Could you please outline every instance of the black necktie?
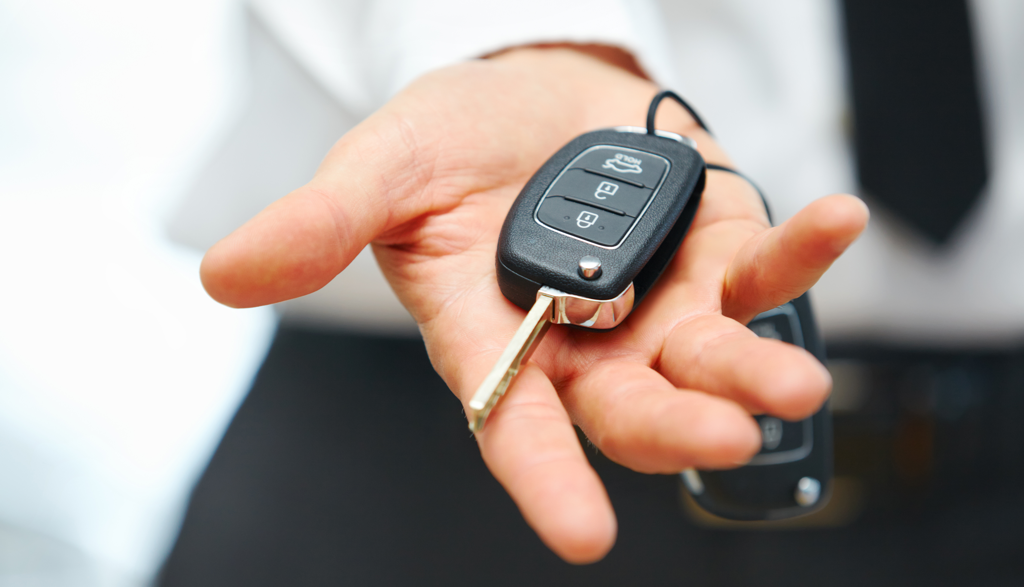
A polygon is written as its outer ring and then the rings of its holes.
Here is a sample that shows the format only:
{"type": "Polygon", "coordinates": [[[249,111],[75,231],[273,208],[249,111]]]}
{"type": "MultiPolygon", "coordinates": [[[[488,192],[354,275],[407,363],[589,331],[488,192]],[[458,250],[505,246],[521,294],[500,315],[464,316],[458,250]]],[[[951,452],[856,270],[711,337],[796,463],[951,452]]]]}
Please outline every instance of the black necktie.
{"type": "Polygon", "coordinates": [[[859,177],[862,187],[902,219],[938,243],[944,242],[974,203],[986,181],[987,167],[968,11],[964,0],[843,0],[854,113],[854,126],[859,177]]]}

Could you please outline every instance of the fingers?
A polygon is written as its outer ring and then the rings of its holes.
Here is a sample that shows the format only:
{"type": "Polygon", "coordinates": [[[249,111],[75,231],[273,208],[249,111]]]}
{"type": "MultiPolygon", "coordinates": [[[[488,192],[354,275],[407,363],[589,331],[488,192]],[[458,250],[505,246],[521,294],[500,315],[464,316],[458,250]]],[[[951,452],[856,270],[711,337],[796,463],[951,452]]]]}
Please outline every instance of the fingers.
{"type": "Polygon", "coordinates": [[[674,385],[698,389],[735,401],[754,413],[768,413],[789,420],[800,420],[816,412],[827,397],[832,387],[832,380],[824,366],[812,355],[799,347],[779,341],[760,338],[740,323],[722,316],[709,315],[698,317],[679,325],[670,332],[661,353],[658,369],[674,385]]]}
{"type": "Polygon", "coordinates": [[[570,421],[551,384],[537,366],[529,365],[518,376],[502,402],[493,410],[485,428],[477,436],[483,457],[492,473],[514,500],[528,523],[547,546],[566,561],[579,564],[600,560],[614,545],[617,526],[610,502],[598,476],[589,464],[570,421]]]}
{"type": "Polygon", "coordinates": [[[760,433],[752,418],[734,403],[702,393],[678,389],[646,365],[626,360],[596,362],[586,374],[563,391],[562,398],[573,417],[591,440],[610,458],[634,470],[650,473],[676,473],[688,467],[714,468],[731,468],[747,462],[760,446],[760,433]]]}
{"type": "Polygon", "coordinates": [[[227,305],[245,307],[271,303],[299,296],[319,289],[345,268],[367,243],[386,228],[406,220],[418,212],[417,206],[409,205],[408,196],[422,189],[431,180],[430,153],[408,148],[412,131],[388,114],[382,113],[372,117],[354,129],[336,144],[312,182],[276,202],[209,250],[202,263],[201,274],[204,285],[212,297],[227,305]]]}
{"type": "Polygon", "coordinates": [[[757,314],[792,300],[807,291],[865,228],[868,218],[868,208],[856,197],[845,195],[833,195],[813,202],[780,226],[764,231],[750,239],[736,254],[727,270],[722,301],[722,313],[744,324],[757,314]]]}

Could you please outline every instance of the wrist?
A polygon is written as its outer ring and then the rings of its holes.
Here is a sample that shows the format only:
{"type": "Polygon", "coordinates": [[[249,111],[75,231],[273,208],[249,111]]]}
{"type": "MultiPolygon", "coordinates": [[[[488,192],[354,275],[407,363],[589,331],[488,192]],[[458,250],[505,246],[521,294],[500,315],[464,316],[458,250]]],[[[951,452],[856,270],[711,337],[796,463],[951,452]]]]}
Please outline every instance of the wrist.
{"type": "Polygon", "coordinates": [[[484,59],[502,59],[510,56],[531,53],[551,51],[570,51],[582,54],[627,72],[643,80],[650,81],[650,77],[643,69],[633,54],[619,47],[609,45],[597,44],[555,43],[538,43],[507,48],[483,56],[484,59]]]}

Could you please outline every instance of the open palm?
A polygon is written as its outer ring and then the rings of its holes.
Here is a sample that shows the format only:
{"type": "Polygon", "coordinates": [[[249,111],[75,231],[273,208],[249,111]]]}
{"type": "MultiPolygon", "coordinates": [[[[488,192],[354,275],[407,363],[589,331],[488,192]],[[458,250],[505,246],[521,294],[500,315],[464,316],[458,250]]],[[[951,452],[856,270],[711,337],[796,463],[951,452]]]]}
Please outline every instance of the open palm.
{"type": "MultiPolygon", "coordinates": [[[[808,289],[862,230],[867,220],[866,207],[851,196],[830,196],[813,203],[783,225],[770,229],[757,192],[736,176],[712,171],[692,229],[659,283],[622,326],[611,332],[590,332],[554,326],[477,437],[484,460],[544,542],[567,561],[584,562],[601,558],[615,542],[616,522],[605,489],[587,461],[573,428],[575,422],[607,456],[638,471],[669,473],[688,467],[725,468],[745,463],[760,447],[759,431],[750,413],[767,412],[788,419],[804,418],[820,408],[831,386],[827,372],[804,350],[776,341],[759,339],[742,325],[756,314],[793,299],[808,289]]],[[[232,306],[256,306],[304,295],[326,285],[370,242],[391,285],[419,325],[435,369],[466,404],[525,315],[499,292],[494,269],[497,236],[510,205],[534,171],[562,145],[585,131],[627,124],[640,125],[656,86],[623,70],[569,49],[524,50],[493,59],[456,65],[421,78],[335,144],[311,182],[275,203],[208,251],[201,270],[204,284],[213,297],[232,306]]],[[[721,148],[680,109],[665,107],[658,127],[693,137],[706,161],[729,164],[721,148]]]]}

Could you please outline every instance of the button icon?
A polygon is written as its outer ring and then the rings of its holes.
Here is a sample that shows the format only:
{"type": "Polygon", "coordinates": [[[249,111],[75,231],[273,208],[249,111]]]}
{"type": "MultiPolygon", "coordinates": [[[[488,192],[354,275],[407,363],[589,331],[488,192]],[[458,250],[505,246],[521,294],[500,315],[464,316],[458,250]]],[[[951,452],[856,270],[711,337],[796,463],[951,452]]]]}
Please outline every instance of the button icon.
{"type": "Polygon", "coordinates": [[[602,181],[598,186],[594,194],[595,198],[603,200],[608,196],[615,195],[619,188],[619,185],[608,181],[602,181]]]}
{"type": "MultiPolygon", "coordinates": [[[[600,245],[610,247],[614,246],[622,240],[633,225],[635,218],[613,213],[605,213],[601,210],[593,208],[583,203],[558,196],[550,196],[544,199],[535,217],[540,223],[557,231],[600,245]]],[[[593,182],[585,193],[588,199],[597,182],[593,182]]],[[[625,186],[619,190],[621,196],[625,186]]]]}
{"type": "Polygon", "coordinates": [[[770,417],[765,417],[760,420],[760,425],[762,432],[763,446],[765,450],[773,450],[779,446],[782,440],[783,432],[783,423],[778,419],[770,417]]]}
{"type": "Polygon", "coordinates": [[[606,160],[602,167],[622,173],[634,173],[639,174],[643,172],[641,165],[642,161],[638,158],[620,153],[616,153],[614,157],[606,160]]]}
{"type": "Polygon", "coordinates": [[[593,213],[588,211],[581,211],[576,220],[577,226],[581,228],[588,228],[596,222],[598,218],[598,214],[593,213]]]}

